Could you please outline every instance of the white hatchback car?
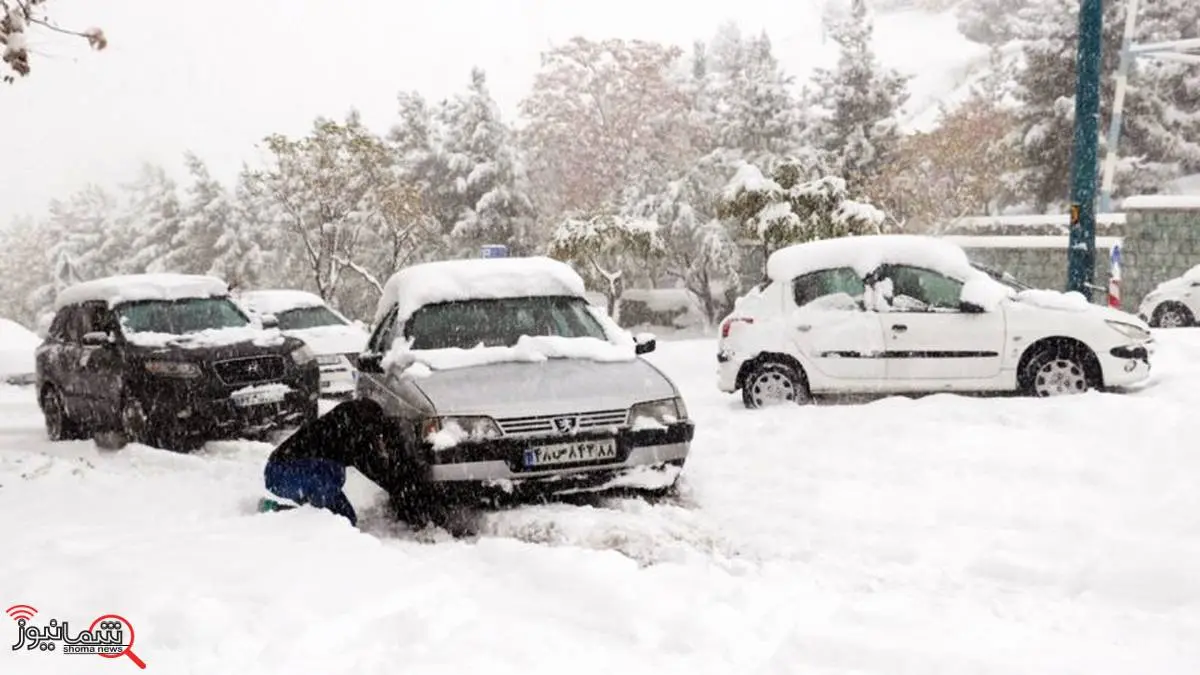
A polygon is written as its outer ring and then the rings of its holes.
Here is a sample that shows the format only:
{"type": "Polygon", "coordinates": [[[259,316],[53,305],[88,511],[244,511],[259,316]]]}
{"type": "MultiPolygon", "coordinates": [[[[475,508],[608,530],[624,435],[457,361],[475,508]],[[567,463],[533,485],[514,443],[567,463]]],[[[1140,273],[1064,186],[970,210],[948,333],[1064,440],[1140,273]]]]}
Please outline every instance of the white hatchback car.
{"type": "Polygon", "coordinates": [[[877,235],[816,241],[784,248],[769,256],[768,281],[737,301],[734,312],[722,322],[718,356],[719,388],[729,394],[741,390],[745,406],[753,408],[780,401],[808,402],[812,395],[1022,391],[1039,397],[1136,384],[1148,378],[1153,341],[1147,324],[1133,315],[1087,302],[1081,295],[1045,290],[1020,290],[973,265],[960,247],[939,239],[913,235],[877,235]]]}
{"type": "Polygon", "coordinates": [[[1200,264],[1180,276],[1161,283],[1152,291],[1143,298],[1138,311],[1140,317],[1154,327],[1168,328],[1194,326],[1200,316],[1200,264]]]}
{"type": "Polygon", "coordinates": [[[303,291],[287,289],[268,289],[241,292],[237,300],[250,314],[269,326],[278,328],[283,334],[304,341],[314,353],[320,368],[321,396],[339,397],[353,394],[357,379],[356,360],[366,344],[369,334],[360,322],[352,321],[329,306],[318,295],[303,291]]]}

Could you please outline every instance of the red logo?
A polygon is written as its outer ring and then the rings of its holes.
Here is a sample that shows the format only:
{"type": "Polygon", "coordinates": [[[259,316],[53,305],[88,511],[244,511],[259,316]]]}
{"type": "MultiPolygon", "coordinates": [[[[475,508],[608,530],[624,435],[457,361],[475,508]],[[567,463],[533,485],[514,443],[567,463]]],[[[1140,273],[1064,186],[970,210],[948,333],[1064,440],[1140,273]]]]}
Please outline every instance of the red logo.
{"type": "Polygon", "coordinates": [[[111,659],[126,656],[140,669],[146,669],[146,663],[132,650],[135,638],[134,628],[128,620],[118,614],[106,614],[95,619],[87,630],[72,634],[67,621],[50,620],[46,626],[30,625],[30,621],[39,612],[30,605],[14,605],[5,611],[18,625],[18,640],[12,647],[13,652],[21,649],[48,652],[57,651],[61,654],[96,654],[111,659]]]}

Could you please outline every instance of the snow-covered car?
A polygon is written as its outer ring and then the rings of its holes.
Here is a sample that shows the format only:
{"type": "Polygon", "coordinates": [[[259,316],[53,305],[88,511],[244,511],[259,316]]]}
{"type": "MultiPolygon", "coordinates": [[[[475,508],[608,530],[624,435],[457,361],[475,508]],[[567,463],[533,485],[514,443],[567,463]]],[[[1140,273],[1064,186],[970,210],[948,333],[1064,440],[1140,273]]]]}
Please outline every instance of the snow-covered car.
{"type": "Polygon", "coordinates": [[[357,376],[356,362],[358,355],[365,347],[369,334],[362,325],[352,321],[326,304],[320,296],[304,291],[285,289],[269,289],[242,292],[237,299],[244,308],[266,325],[277,327],[283,334],[303,340],[314,352],[321,371],[321,394],[328,396],[342,396],[354,393],[357,376]]]}
{"type": "Polygon", "coordinates": [[[656,348],[652,335],[633,336],[587,302],[582,278],[568,265],[545,257],[441,261],[408,267],[389,278],[374,319],[375,330],[361,359],[358,398],[376,402],[395,429],[388,455],[397,482],[384,488],[394,493],[411,485],[432,488],[444,499],[473,498],[499,487],[510,495],[615,488],[660,492],[673,487],[687,458],[695,428],[677,386],[660,370],[640,356],[656,348]]]}
{"type": "Polygon", "coordinates": [[[1019,391],[1040,397],[1132,385],[1148,379],[1154,344],[1147,324],[1134,315],[1087,302],[1081,294],[1035,289],[1020,290],[972,264],[962,249],[944,240],[916,235],[876,235],[823,240],[787,247],[772,254],[767,262],[768,282],[738,300],[731,315],[722,322],[718,348],[718,388],[728,394],[741,390],[744,404],[752,408],[783,400],[805,402],[815,395],[1019,391]]]}
{"type": "Polygon", "coordinates": [[[0,318],[0,379],[9,384],[20,385],[32,384],[35,380],[35,351],[42,341],[37,335],[20,324],[5,318],[0,318]]]}
{"type": "Polygon", "coordinates": [[[1137,314],[1152,327],[1163,328],[1185,327],[1197,325],[1197,317],[1200,317],[1200,264],[1178,277],[1162,282],[1142,299],[1137,314]]]}
{"type": "Polygon", "coordinates": [[[51,440],[79,439],[113,431],[125,441],[135,441],[175,450],[190,450],[209,440],[251,435],[301,423],[318,415],[319,373],[313,353],[302,341],[256,327],[228,295],[226,283],[213,277],[170,274],[146,274],[103,278],[76,284],[59,292],[55,304],[56,313],[45,341],[36,350],[36,380],[39,402],[51,440]]]}

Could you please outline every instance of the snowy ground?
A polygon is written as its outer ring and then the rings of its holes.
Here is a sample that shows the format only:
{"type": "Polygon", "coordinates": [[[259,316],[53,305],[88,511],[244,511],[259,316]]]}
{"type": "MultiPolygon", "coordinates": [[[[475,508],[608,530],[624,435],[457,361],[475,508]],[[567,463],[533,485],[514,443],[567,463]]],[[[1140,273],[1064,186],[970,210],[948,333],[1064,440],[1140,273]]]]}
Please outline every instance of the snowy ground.
{"type": "MultiPolygon", "coordinates": [[[[714,390],[712,340],[668,342],[652,357],[680,381],[699,427],[686,477],[686,506],[619,501],[605,507],[535,506],[485,516],[478,537],[454,539],[440,532],[413,533],[383,519],[370,485],[357,482],[352,495],[365,512],[364,533],[321,511],[252,514],[268,446],[250,443],[213,444],[200,454],[186,457],[141,447],[104,455],[88,442],[49,444],[28,389],[0,389],[0,607],[23,602],[80,630],[105,612],[125,615],[137,629],[136,650],[153,673],[323,673],[731,673],[1164,674],[1200,672],[1200,461],[1191,426],[1200,407],[1200,329],[1162,332],[1154,382],[1136,394],[1091,394],[1060,401],[940,396],[752,412],[714,390]]],[[[0,673],[138,672],[129,660],[0,649],[0,673]]],[[[16,626],[0,615],[0,635],[16,643],[16,626]]]]}

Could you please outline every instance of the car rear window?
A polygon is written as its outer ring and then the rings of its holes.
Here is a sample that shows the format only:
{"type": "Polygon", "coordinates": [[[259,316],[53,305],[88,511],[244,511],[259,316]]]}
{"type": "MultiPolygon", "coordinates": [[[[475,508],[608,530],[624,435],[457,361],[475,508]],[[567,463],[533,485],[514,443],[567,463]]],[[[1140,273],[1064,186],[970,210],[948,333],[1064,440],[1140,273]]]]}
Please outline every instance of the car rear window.
{"type": "Polygon", "coordinates": [[[860,275],[854,270],[850,268],[837,268],[810,273],[793,279],[793,296],[797,307],[802,307],[821,297],[839,293],[844,293],[853,298],[861,298],[864,293],[864,284],[860,275]]]}

